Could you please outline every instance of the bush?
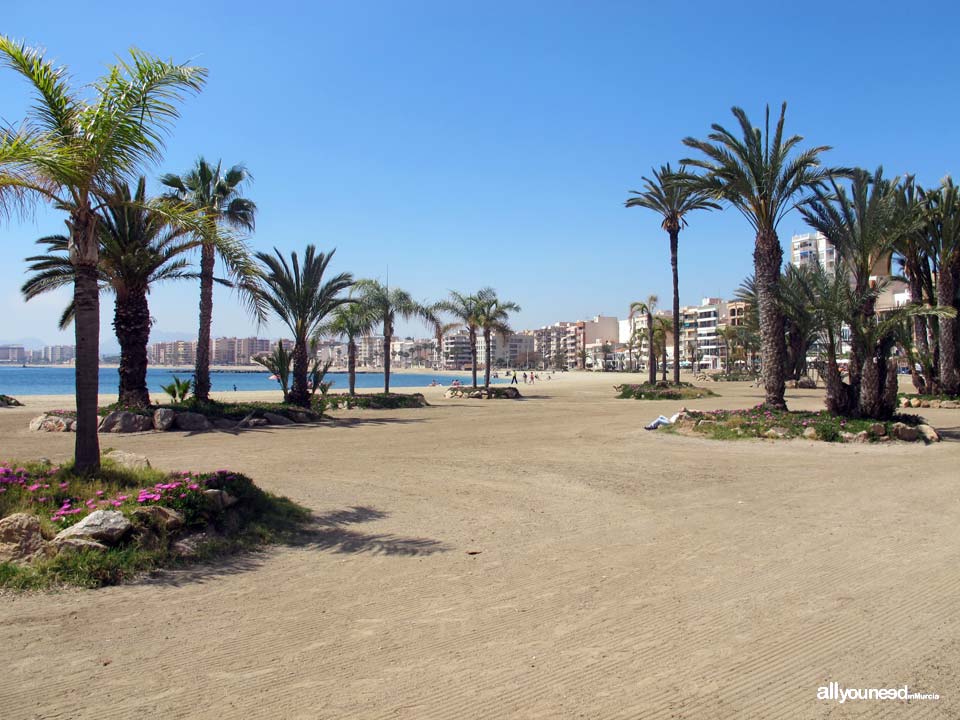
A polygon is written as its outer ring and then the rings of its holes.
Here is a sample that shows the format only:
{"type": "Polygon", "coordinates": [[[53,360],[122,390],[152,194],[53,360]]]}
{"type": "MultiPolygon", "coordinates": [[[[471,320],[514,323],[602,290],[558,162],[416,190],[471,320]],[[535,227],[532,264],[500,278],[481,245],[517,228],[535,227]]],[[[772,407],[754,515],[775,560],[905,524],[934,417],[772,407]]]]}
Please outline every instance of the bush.
{"type": "Polygon", "coordinates": [[[61,554],[24,565],[0,562],[0,587],[27,589],[66,584],[94,587],[121,582],[144,572],[189,561],[170,551],[175,538],[164,533],[146,532],[134,510],[156,504],[176,511],[183,516],[185,533],[201,529],[210,534],[199,544],[193,560],[204,559],[293,537],[310,512],[289,500],[262,491],[246,476],[226,470],[201,473],[183,472],[170,475],[151,469],[132,470],[116,466],[105,458],[101,472],[94,477],[77,476],[69,465],[58,467],[48,463],[0,464],[0,517],[17,512],[31,513],[39,518],[44,536],[50,538],[95,510],[116,510],[130,517],[136,529],[123,542],[104,551],[85,551],[61,554]],[[238,501],[227,509],[212,504],[205,491],[223,490],[238,501]]]}
{"type": "MultiPolygon", "coordinates": [[[[98,414],[104,416],[114,411],[125,411],[144,416],[151,416],[155,410],[162,408],[171,409],[178,412],[194,412],[212,419],[226,419],[238,421],[249,415],[260,416],[264,412],[271,412],[294,420],[292,413],[311,415],[313,420],[320,420],[326,405],[321,396],[315,396],[312,406],[308,409],[295,405],[284,403],[256,402],[219,402],[214,400],[202,401],[194,397],[188,399],[181,403],[170,403],[153,405],[149,408],[128,407],[115,403],[98,408],[98,414]]],[[[54,411],[47,414],[59,414],[76,418],[75,411],[54,411]]]]}
{"type": "Polygon", "coordinates": [[[424,397],[421,393],[406,394],[394,393],[386,394],[382,393],[350,395],[345,393],[327,394],[325,400],[328,407],[347,409],[359,408],[364,409],[398,409],[419,408],[429,406],[424,397]]]}
{"type": "Polygon", "coordinates": [[[669,384],[661,381],[653,384],[648,383],[636,384],[626,384],[614,386],[619,398],[624,399],[651,400],[670,400],[693,399],[717,395],[709,389],[697,387],[689,383],[682,383],[678,385],[669,384]]]}

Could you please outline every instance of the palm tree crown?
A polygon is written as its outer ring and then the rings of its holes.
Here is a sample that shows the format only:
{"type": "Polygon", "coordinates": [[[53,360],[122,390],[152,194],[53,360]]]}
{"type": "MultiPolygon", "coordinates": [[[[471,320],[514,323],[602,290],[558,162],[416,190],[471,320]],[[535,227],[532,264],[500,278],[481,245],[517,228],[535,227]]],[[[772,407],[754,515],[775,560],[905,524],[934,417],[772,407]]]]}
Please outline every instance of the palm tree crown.
{"type": "Polygon", "coordinates": [[[407,291],[397,288],[390,288],[376,280],[362,280],[356,283],[362,294],[361,300],[383,325],[384,392],[389,393],[390,382],[391,344],[396,320],[428,316],[428,311],[424,306],[413,299],[407,291]]]}
{"type": "Polygon", "coordinates": [[[479,314],[477,318],[477,325],[483,330],[485,341],[485,387],[489,389],[491,370],[492,342],[492,336],[497,333],[505,336],[512,332],[509,322],[509,316],[511,312],[519,312],[521,308],[517,303],[510,301],[505,301],[498,298],[495,293],[491,290],[480,303],[479,314]]]}

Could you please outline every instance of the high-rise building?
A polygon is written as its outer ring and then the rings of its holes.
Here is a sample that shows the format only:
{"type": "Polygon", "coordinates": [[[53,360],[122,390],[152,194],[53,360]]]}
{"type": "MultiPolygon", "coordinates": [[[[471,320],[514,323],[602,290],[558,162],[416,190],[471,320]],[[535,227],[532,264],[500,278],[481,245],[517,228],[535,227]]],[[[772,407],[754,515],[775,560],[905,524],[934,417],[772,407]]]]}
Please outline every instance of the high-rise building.
{"type": "Polygon", "coordinates": [[[0,345],[0,363],[17,363],[22,364],[26,362],[26,351],[23,345],[0,345]]]}
{"type": "Polygon", "coordinates": [[[822,234],[817,232],[794,235],[791,239],[791,251],[790,260],[791,264],[797,267],[809,266],[819,262],[820,266],[829,271],[833,271],[836,264],[836,251],[834,245],[822,234]]]}

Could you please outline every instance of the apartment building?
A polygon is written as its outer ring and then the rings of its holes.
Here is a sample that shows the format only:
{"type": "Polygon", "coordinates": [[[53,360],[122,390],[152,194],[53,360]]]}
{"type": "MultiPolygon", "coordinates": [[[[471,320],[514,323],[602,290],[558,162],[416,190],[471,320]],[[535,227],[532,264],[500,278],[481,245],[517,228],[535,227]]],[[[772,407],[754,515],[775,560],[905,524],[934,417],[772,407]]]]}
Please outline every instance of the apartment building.
{"type": "Polygon", "coordinates": [[[160,365],[179,365],[188,366],[196,363],[196,341],[181,341],[155,343],[151,345],[148,354],[148,359],[151,364],[160,365]]]}
{"type": "MultiPolygon", "coordinates": [[[[522,333],[512,333],[505,335],[494,333],[491,337],[491,366],[519,367],[528,364],[530,356],[535,352],[534,334],[527,332],[522,333]]],[[[478,366],[482,367],[485,363],[486,353],[486,339],[479,333],[477,342],[478,352],[478,366]]]]}
{"type": "Polygon", "coordinates": [[[703,298],[700,306],[696,309],[697,317],[697,368],[704,370],[716,370],[722,368],[726,353],[726,346],[721,334],[721,326],[727,324],[728,318],[727,302],[719,298],[703,298]]]}
{"type": "Polygon", "coordinates": [[[22,364],[26,362],[27,357],[27,353],[23,345],[0,345],[0,363],[15,363],[22,364]]]}
{"type": "Polygon", "coordinates": [[[238,338],[236,341],[236,364],[243,365],[253,364],[253,357],[270,353],[272,349],[272,344],[270,340],[265,338],[251,337],[246,338],[238,338]]]}
{"type": "Polygon", "coordinates": [[[472,365],[472,354],[469,334],[464,328],[444,336],[442,344],[442,368],[449,370],[460,370],[469,369],[472,365]]]}
{"type": "Polygon", "coordinates": [[[809,266],[819,262],[820,266],[829,271],[833,271],[836,264],[836,251],[834,245],[822,234],[818,232],[794,235],[791,239],[790,263],[797,267],[809,266]]]}

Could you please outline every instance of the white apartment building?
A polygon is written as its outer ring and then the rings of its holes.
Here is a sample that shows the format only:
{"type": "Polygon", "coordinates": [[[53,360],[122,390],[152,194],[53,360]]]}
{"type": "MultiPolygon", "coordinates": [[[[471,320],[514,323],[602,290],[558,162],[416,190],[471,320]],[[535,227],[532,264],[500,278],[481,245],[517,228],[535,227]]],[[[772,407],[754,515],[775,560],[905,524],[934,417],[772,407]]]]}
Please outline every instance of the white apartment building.
{"type": "Polygon", "coordinates": [[[17,363],[22,364],[26,362],[26,351],[23,345],[0,345],[0,363],[17,363]]]}
{"type": "Polygon", "coordinates": [[[720,326],[727,324],[727,303],[719,298],[703,298],[700,306],[696,309],[697,321],[696,325],[698,365],[699,369],[716,370],[722,368],[726,352],[726,346],[720,334],[720,326]]]}
{"type": "MultiPolygon", "coordinates": [[[[442,368],[449,370],[462,370],[472,367],[472,354],[469,334],[466,329],[461,329],[453,333],[444,336],[442,346],[442,368]]],[[[478,355],[478,360],[482,356],[478,355]]]]}
{"type": "MultiPolygon", "coordinates": [[[[491,337],[491,363],[492,367],[502,366],[507,367],[514,367],[523,366],[529,363],[530,356],[535,352],[535,345],[533,333],[513,333],[506,335],[494,333],[491,337]]],[[[477,339],[478,357],[478,366],[483,367],[486,356],[486,340],[480,332],[477,339]]]]}
{"type": "Polygon", "coordinates": [[[793,235],[791,239],[790,258],[791,264],[797,267],[802,267],[811,265],[819,261],[820,266],[829,271],[833,271],[836,264],[836,251],[834,245],[822,234],[817,232],[793,235]]]}

